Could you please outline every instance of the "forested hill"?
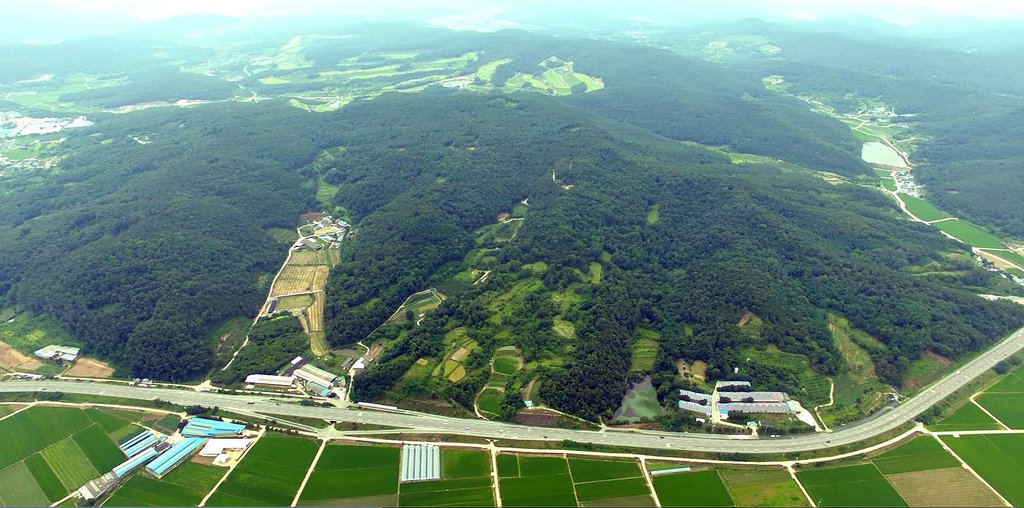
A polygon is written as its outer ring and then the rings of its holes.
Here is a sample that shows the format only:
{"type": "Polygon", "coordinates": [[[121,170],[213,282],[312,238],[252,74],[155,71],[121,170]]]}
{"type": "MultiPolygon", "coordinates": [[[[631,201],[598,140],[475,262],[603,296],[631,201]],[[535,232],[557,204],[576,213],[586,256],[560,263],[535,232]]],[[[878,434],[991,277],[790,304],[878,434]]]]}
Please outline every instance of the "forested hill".
{"type": "MultiPolygon", "coordinates": [[[[370,338],[387,344],[382,360],[356,383],[357,398],[381,398],[418,358],[438,358],[444,350],[444,337],[464,329],[483,350],[516,344],[530,360],[560,355],[565,364],[548,366],[540,392],[546,404],[587,417],[610,414],[624,391],[634,333],[641,328],[660,331],[660,369],[674,371],[677,358],[705,360],[710,378],[724,378],[743,362],[741,348],[768,344],[809,357],[816,371],[830,375],[844,367],[826,323],[826,312],[837,312],[882,342],[870,352],[882,378],[899,385],[909,363],[931,350],[954,358],[990,343],[1024,322],[1024,309],[1012,304],[987,302],[968,291],[909,274],[907,266],[943,262],[941,251],[958,251],[956,244],[901,217],[882,193],[853,185],[830,185],[808,171],[795,173],[770,165],[734,165],[721,155],[591,116],[536,95],[488,96],[454,94],[433,97],[388,96],[344,110],[353,127],[344,135],[345,154],[325,176],[342,187],[337,202],[364,216],[358,238],[329,282],[328,336],[338,344],[358,340],[374,329],[408,294],[444,280],[476,246],[473,231],[526,198],[529,208],[515,241],[495,251],[488,280],[446,300],[438,312],[412,331],[379,330],[370,338]],[[760,316],[765,325],[758,339],[740,332],[736,324],[746,310],[760,316]],[[571,338],[552,333],[554,319],[571,322],[576,332],[571,338]],[[559,310],[568,292],[580,301],[559,310]]],[[[748,370],[745,374],[761,386],[800,390],[799,383],[774,370],[748,370]]],[[[429,387],[456,400],[466,400],[461,383],[429,387]]],[[[422,396],[424,387],[409,388],[408,394],[422,396]]],[[[979,270],[979,282],[990,276],[979,270]]]]}
{"type": "Polygon", "coordinates": [[[57,171],[28,178],[5,178],[0,209],[0,290],[6,293],[4,300],[49,315],[86,341],[88,352],[112,361],[129,374],[176,381],[204,374],[213,364],[212,344],[205,340],[211,326],[228,317],[251,315],[265,296],[266,287],[257,281],[277,269],[284,251],[264,230],[271,226],[291,228],[298,215],[313,206],[312,191],[303,187],[304,179],[296,172],[319,152],[310,135],[294,136],[307,121],[303,113],[280,103],[256,108],[241,104],[214,105],[194,110],[160,109],[111,118],[65,141],[70,154],[57,171]]]}

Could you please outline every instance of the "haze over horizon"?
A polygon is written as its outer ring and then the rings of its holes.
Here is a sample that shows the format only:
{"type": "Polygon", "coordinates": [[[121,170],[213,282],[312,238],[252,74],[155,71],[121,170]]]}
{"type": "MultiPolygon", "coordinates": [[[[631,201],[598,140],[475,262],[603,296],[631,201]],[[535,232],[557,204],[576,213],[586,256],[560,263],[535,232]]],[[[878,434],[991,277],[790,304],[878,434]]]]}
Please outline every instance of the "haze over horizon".
{"type": "Polygon", "coordinates": [[[756,18],[777,22],[803,22],[852,17],[862,20],[872,19],[899,26],[948,25],[952,22],[1006,22],[1024,17],[1024,4],[1002,0],[980,0],[973,2],[914,0],[865,0],[858,2],[844,2],[837,0],[772,0],[761,2],[746,0],[723,0],[712,4],[696,0],[669,2],[661,0],[640,0],[626,4],[596,5],[575,0],[564,2],[485,0],[480,2],[383,0],[370,4],[348,1],[313,0],[299,4],[282,0],[225,0],[217,1],[187,0],[155,3],[132,0],[46,0],[34,1],[17,0],[0,4],[0,16],[11,22],[2,41],[46,42],[131,31],[155,21],[171,21],[184,17],[225,17],[240,20],[264,20],[290,17],[299,19],[315,16],[321,21],[336,17],[340,21],[394,21],[423,23],[461,30],[493,31],[508,28],[536,28],[559,24],[590,23],[596,21],[659,25],[681,25],[733,21],[745,18],[756,18]]]}

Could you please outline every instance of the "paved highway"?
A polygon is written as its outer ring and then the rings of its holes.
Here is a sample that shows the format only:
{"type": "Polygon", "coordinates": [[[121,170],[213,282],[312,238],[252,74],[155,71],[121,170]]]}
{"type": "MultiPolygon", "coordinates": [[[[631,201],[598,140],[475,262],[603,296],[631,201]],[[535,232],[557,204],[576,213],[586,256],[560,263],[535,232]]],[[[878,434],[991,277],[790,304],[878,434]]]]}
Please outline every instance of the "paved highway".
{"type": "Polygon", "coordinates": [[[772,439],[756,439],[743,436],[714,435],[647,431],[643,432],[599,431],[541,428],[498,422],[447,417],[407,411],[389,412],[350,408],[310,407],[276,401],[270,397],[251,395],[233,395],[162,388],[147,388],[114,384],[61,381],[36,381],[16,380],[0,382],[0,392],[60,391],[70,393],[140,399],[158,399],[185,406],[190,405],[217,406],[227,410],[256,411],[261,413],[410,428],[419,431],[507,439],[542,440],[571,440],[584,443],[709,452],[770,453],[803,452],[859,442],[895,429],[962,387],[997,363],[1024,347],[1024,329],[1021,329],[956,371],[934,383],[916,396],[861,422],[838,428],[829,433],[819,433],[772,439]]]}

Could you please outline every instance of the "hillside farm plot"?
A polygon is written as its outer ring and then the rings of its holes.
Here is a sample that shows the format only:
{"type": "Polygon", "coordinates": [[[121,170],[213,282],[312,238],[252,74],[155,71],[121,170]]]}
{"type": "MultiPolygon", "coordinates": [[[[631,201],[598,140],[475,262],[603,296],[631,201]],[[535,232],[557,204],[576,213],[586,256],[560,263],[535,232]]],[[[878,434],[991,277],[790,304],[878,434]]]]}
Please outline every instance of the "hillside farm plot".
{"type": "Polygon", "coordinates": [[[797,485],[786,471],[782,467],[772,468],[719,469],[719,474],[729,494],[737,506],[808,506],[807,500],[797,485]]]}
{"type": "Polygon", "coordinates": [[[899,195],[904,202],[908,210],[915,216],[924,221],[932,221],[940,219],[952,217],[951,215],[937,208],[925,199],[920,198],[906,194],[899,195]]]}
{"type": "Polygon", "coordinates": [[[963,242],[973,247],[998,249],[999,248],[1005,248],[1001,241],[989,232],[969,222],[962,220],[949,220],[935,223],[934,225],[944,232],[953,236],[963,242]]]}
{"type": "Polygon", "coordinates": [[[316,454],[318,447],[316,442],[309,439],[273,434],[267,434],[259,440],[206,503],[207,506],[285,506],[290,504],[304,477],[309,466],[316,454]]]}
{"type": "Polygon", "coordinates": [[[636,461],[608,460],[569,458],[569,465],[578,499],[585,506],[597,503],[636,506],[653,506],[653,499],[639,465],[636,461]]]}
{"type": "Polygon", "coordinates": [[[504,346],[497,349],[494,355],[492,366],[493,372],[507,376],[512,376],[522,368],[522,359],[520,350],[512,346],[504,346]]]}
{"type": "Polygon", "coordinates": [[[300,497],[299,504],[303,506],[329,505],[340,506],[365,505],[395,505],[397,500],[400,460],[400,449],[396,447],[374,446],[359,446],[330,444],[323,451],[300,497]]]}
{"type": "Polygon", "coordinates": [[[872,463],[848,466],[803,470],[796,474],[817,506],[906,506],[906,503],[887,481],[880,471],[872,463]]]}
{"type": "Polygon", "coordinates": [[[565,458],[559,457],[521,456],[517,455],[499,455],[498,465],[500,480],[500,489],[503,506],[577,506],[577,501],[567,463],[565,458]],[[515,457],[513,459],[502,457],[515,457]]]}
{"type": "Polygon", "coordinates": [[[919,436],[897,447],[871,459],[877,468],[884,474],[892,474],[957,467],[961,464],[953,457],[933,438],[929,436],[919,436]]]}
{"type": "Polygon", "coordinates": [[[227,471],[223,468],[192,462],[185,462],[174,469],[171,473],[159,480],[138,474],[133,476],[119,488],[114,493],[102,506],[108,507],[137,506],[169,507],[178,506],[196,506],[216,484],[227,471]]]}
{"type": "Polygon", "coordinates": [[[398,309],[388,319],[384,324],[386,325],[403,323],[407,322],[406,311],[412,311],[414,319],[417,320],[427,313],[437,308],[440,304],[442,300],[442,295],[433,291],[425,290],[414,294],[408,297],[398,309]]]}
{"type": "Polygon", "coordinates": [[[1024,482],[1020,482],[1024,475],[1024,435],[1016,434],[1006,435],[961,435],[960,437],[942,436],[942,440],[962,459],[967,463],[1008,501],[1016,506],[1024,504],[1024,482]]]}
{"type": "Polygon", "coordinates": [[[478,397],[477,404],[480,411],[492,417],[498,417],[501,411],[500,406],[501,401],[504,396],[504,391],[493,387],[485,387],[478,397]]]}
{"type": "Polygon", "coordinates": [[[659,475],[652,478],[653,485],[663,506],[730,506],[734,504],[717,471],[713,470],[704,471],[659,475]]]}
{"type": "Polygon", "coordinates": [[[641,330],[637,332],[639,336],[633,344],[630,370],[634,372],[647,371],[653,369],[659,349],[659,344],[660,334],[649,330],[641,330]]]}
{"type": "Polygon", "coordinates": [[[115,370],[107,364],[91,358],[79,358],[70,369],[63,374],[65,376],[73,377],[104,378],[111,378],[115,370]]]}
{"type": "Polygon", "coordinates": [[[302,266],[286,265],[282,270],[275,283],[271,291],[271,297],[277,297],[283,295],[312,292],[322,290],[327,277],[328,269],[326,266],[318,265],[302,266]]]}

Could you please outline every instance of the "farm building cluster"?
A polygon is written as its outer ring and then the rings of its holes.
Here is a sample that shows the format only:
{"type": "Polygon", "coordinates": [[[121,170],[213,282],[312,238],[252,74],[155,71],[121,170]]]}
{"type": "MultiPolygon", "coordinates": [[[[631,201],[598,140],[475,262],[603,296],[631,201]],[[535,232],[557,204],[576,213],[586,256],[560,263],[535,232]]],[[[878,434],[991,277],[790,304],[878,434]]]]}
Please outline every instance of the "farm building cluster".
{"type": "Polygon", "coordinates": [[[198,417],[192,417],[175,436],[164,435],[148,428],[140,431],[118,445],[126,460],[98,478],[92,480],[77,490],[77,494],[82,503],[91,504],[112,491],[128,474],[144,465],[147,473],[160,478],[188,459],[198,450],[201,456],[212,457],[214,464],[226,465],[232,458],[237,458],[254,440],[243,436],[246,425],[198,417]]]}
{"type": "Polygon", "coordinates": [[[57,362],[59,364],[74,362],[79,356],[80,348],[71,346],[53,345],[48,345],[34,352],[35,356],[40,358],[57,362]]]}
{"type": "Polygon", "coordinates": [[[297,357],[290,362],[277,375],[257,374],[252,374],[246,377],[247,388],[253,388],[259,386],[288,389],[300,388],[311,394],[326,397],[336,395],[333,390],[337,386],[344,389],[345,381],[341,376],[312,365],[308,363],[308,359],[301,357],[297,357]]]}
{"type": "Polygon", "coordinates": [[[305,236],[296,241],[292,248],[297,251],[307,249],[316,251],[321,249],[325,246],[331,249],[338,249],[341,242],[345,240],[351,233],[351,225],[347,222],[341,219],[336,219],[329,215],[312,222],[307,226],[313,229],[313,235],[309,236],[305,236]]]}
{"type": "Polygon", "coordinates": [[[790,400],[784,392],[753,391],[749,382],[743,381],[718,381],[712,394],[702,393],[684,389],[679,390],[680,399],[677,405],[680,409],[699,414],[705,417],[725,420],[729,418],[730,413],[740,413],[747,414],[758,413],[781,414],[795,414],[801,411],[799,403],[790,400]]]}

